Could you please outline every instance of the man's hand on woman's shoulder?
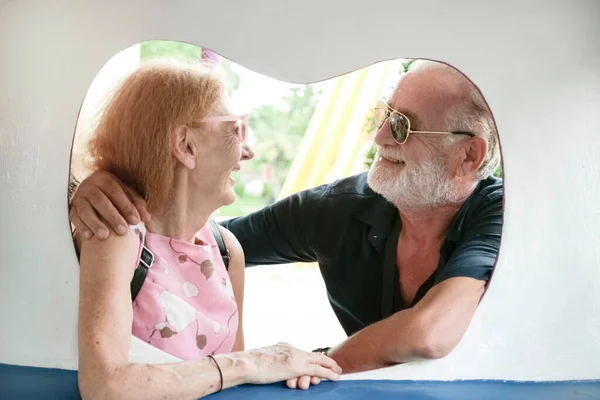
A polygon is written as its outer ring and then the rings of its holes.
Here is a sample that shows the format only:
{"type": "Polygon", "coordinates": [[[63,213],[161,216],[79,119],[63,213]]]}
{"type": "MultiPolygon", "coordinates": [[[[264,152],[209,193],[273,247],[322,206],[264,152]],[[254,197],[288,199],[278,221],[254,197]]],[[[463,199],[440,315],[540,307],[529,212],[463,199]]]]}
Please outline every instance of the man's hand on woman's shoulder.
{"type": "Polygon", "coordinates": [[[150,219],[150,215],[147,210],[144,199],[115,176],[107,171],[98,170],[82,181],[76,190],[71,201],[69,213],[70,220],[77,230],[87,239],[95,236],[104,241],[109,235],[109,230],[107,224],[119,235],[125,235],[128,231],[128,224],[137,224],[141,220],[147,223],[150,219]]]}

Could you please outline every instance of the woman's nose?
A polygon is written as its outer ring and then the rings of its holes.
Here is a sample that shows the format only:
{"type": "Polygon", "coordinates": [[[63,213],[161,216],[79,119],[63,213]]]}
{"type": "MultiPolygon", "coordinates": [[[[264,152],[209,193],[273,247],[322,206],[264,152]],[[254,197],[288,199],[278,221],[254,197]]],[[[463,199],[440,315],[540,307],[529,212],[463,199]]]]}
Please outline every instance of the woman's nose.
{"type": "Polygon", "coordinates": [[[246,141],[244,141],[242,147],[242,160],[250,160],[254,158],[254,152],[252,148],[248,142],[246,141]]]}

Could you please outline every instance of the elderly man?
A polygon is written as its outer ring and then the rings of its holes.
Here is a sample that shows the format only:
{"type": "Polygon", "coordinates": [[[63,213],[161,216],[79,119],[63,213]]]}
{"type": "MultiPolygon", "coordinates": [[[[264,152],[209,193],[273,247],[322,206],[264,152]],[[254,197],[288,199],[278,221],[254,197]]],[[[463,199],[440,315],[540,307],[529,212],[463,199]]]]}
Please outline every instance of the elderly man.
{"type": "MultiPolygon", "coordinates": [[[[335,347],[321,349],[337,361],[345,373],[364,371],[420,359],[435,359],[447,355],[460,341],[483,294],[498,254],[503,221],[503,181],[492,176],[500,161],[497,132],[489,109],[476,87],[458,71],[444,64],[417,60],[401,78],[391,98],[376,105],[376,120],[379,126],[375,139],[378,149],[376,158],[369,172],[300,192],[247,216],[225,222],[224,226],[234,233],[242,245],[248,266],[295,262],[318,262],[333,310],[349,338],[335,347]]],[[[132,215],[128,220],[134,224],[139,216],[149,218],[140,199],[131,192],[135,207],[115,179],[105,172],[97,172],[81,184],[72,202],[71,218],[77,229],[106,236],[107,229],[97,218],[94,209],[115,228],[126,222],[121,215],[132,215]]]]}

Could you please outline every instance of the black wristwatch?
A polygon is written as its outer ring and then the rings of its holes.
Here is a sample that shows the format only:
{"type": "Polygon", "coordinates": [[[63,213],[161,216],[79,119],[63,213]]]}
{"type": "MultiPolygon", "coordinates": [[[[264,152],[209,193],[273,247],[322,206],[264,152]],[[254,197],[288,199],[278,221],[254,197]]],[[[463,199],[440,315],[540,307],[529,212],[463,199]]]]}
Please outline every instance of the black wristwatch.
{"type": "Polygon", "coordinates": [[[326,347],[324,348],[317,348],[313,350],[312,351],[312,352],[321,353],[325,355],[327,355],[327,352],[332,348],[330,347],[326,347]]]}

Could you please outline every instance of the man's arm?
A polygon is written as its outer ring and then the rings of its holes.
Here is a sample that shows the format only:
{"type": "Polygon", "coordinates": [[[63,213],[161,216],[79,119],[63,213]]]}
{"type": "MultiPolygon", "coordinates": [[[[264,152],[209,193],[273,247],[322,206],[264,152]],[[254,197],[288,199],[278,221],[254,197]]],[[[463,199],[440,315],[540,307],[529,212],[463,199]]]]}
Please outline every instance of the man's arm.
{"type": "Polygon", "coordinates": [[[471,319],[485,289],[485,281],[462,277],[454,277],[435,286],[412,308],[401,311],[384,320],[375,323],[360,331],[338,346],[329,351],[328,355],[336,360],[345,373],[361,372],[417,360],[441,358],[449,354],[461,339],[470,323],[471,319]]]}
{"type": "Polygon", "coordinates": [[[332,350],[328,354],[337,361],[346,373],[364,371],[416,360],[441,358],[449,354],[460,341],[467,329],[484,292],[499,251],[503,220],[502,193],[495,193],[492,198],[488,197],[477,209],[461,243],[439,275],[435,286],[413,307],[399,312],[386,319],[373,324],[360,331],[332,350]]]}
{"type": "Polygon", "coordinates": [[[239,241],[244,251],[246,266],[259,265],[280,264],[294,262],[313,262],[318,261],[314,246],[318,228],[317,222],[322,223],[318,216],[323,214],[321,199],[326,195],[327,185],[316,187],[292,195],[247,216],[232,219],[220,223],[234,234],[239,241]]]}
{"type": "MultiPolygon", "coordinates": [[[[236,236],[243,248],[247,265],[260,265],[299,262],[316,262],[316,256],[313,246],[318,216],[328,214],[319,209],[322,197],[326,195],[329,186],[323,185],[316,188],[297,193],[250,215],[220,223],[236,236]]],[[[137,224],[140,218],[147,223],[151,218],[145,207],[144,201],[141,197],[112,174],[105,171],[97,171],[81,182],[75,193],[70,206],[70,220],[75,227],[87,240],[93,236],[104,241],[109,235],[109,228],[120,235],[127,233],[127,224],[137,224]]]]}
{"type": "Polygon", "coordinates": [[[129,231],[127,225],[140,223],[140,219],[146,222],[150,221],[150,216],[146,209],[144,199],[112,174],[106,171],[98,170],[85,179],[75,188],[76,182],[69,188],[74,191],[70,204],[69,216],[72,224],[87,240],[94,236],[102,241],[109,237],[110,229],[120,235],[126,235],[129,231]]]}

